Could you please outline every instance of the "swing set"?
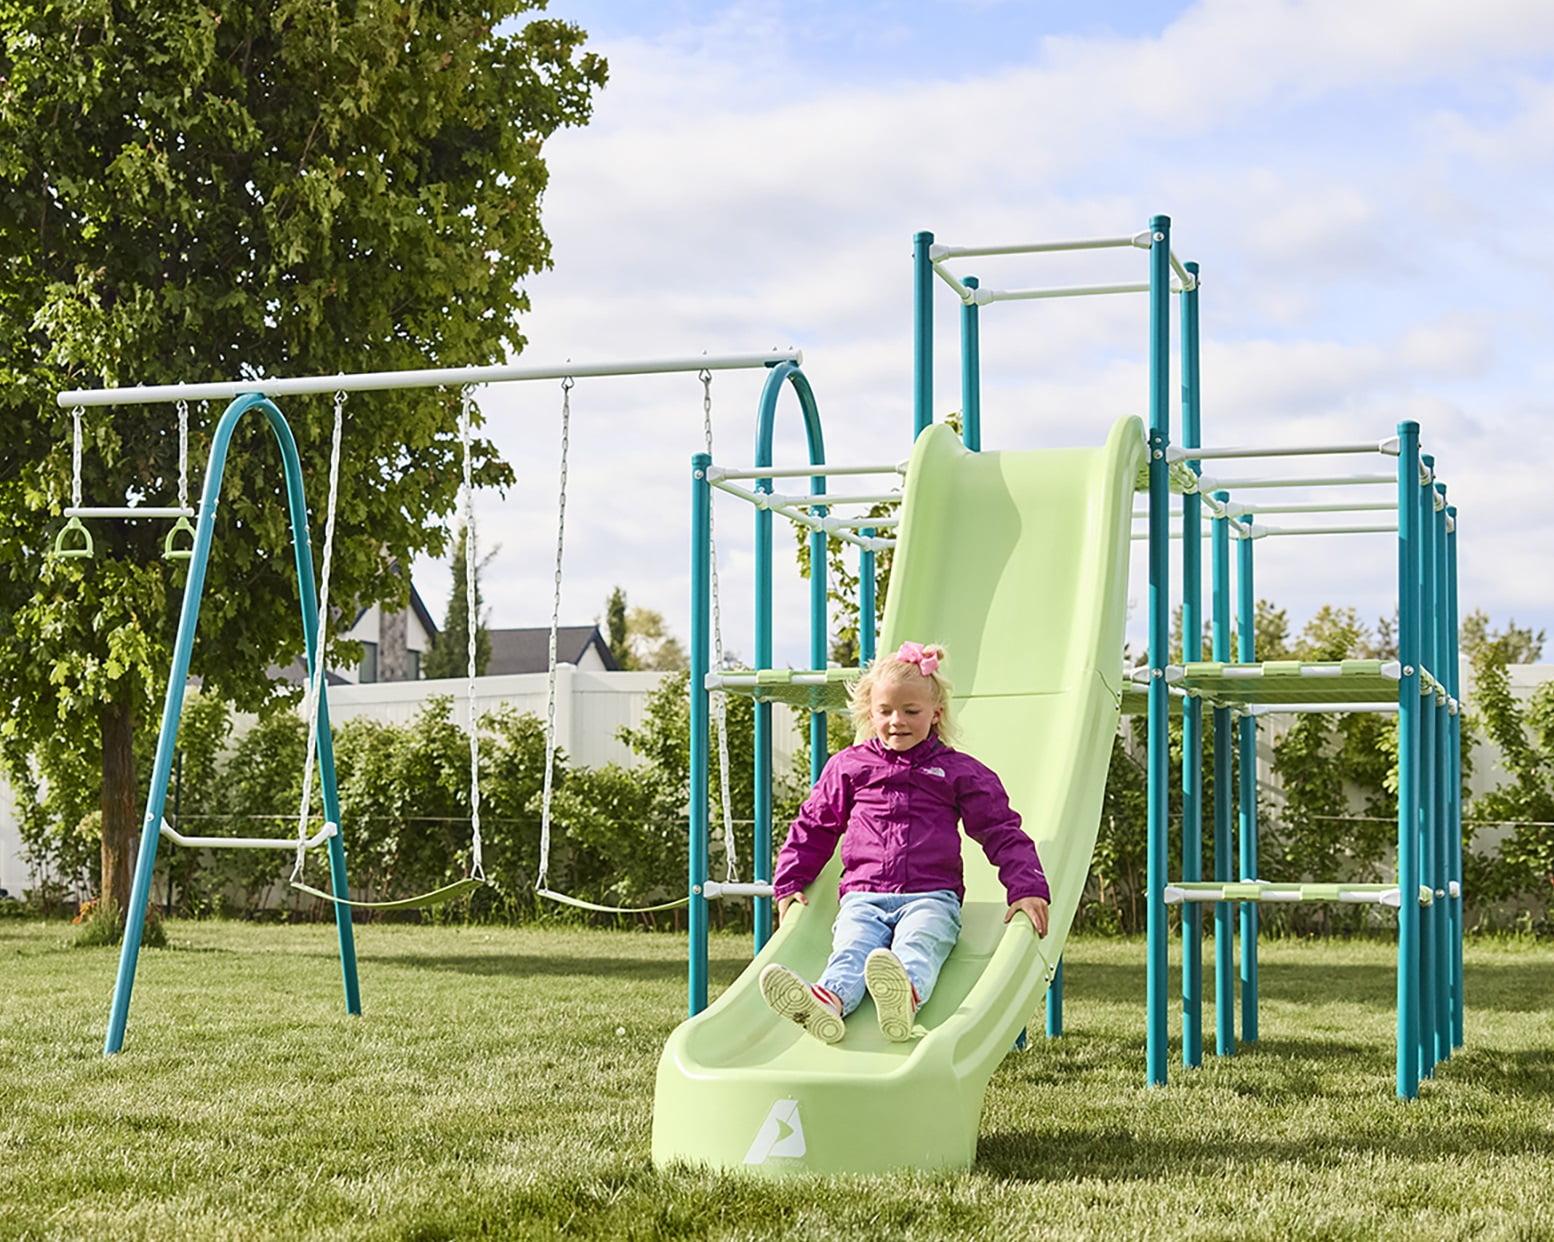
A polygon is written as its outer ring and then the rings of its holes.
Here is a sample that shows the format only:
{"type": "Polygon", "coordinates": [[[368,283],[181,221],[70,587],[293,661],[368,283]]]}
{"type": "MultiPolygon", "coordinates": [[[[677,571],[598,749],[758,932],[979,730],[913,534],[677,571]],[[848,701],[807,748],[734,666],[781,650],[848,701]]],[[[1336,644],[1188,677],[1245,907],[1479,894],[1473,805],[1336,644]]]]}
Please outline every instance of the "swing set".
{"type": "MultiPolygon", "coordinates": [[[[164,547],[166,559],[190,561],[104,1049],[110,1055],[122,1050],[159,837],[186,848],[292,850],[291,888],[333,905],[347,1013],[362,1012],[351,910],[389,911],[435,907],[470,894],[486,883],[482,854],[475,658],[476,612],[473,575],[467,576],[467,731],[470,751],[470,855],[465,877],[428,892],[389,900],[361,900],[350,893],[328,710],[324,661],[346,403],[351,392],[455,387],[460,393],[459,431],[463,476],[460,498],[467,564],[476,564],[471,447],[475,385],[559,379],[562,388],[561,451],[553,605],[548,658],[545,766],[537,897],[603,914],[648,912],[685,906],[689,897],[645,907],[609,906],[566,895],[549,886],[557,676],[557,632],[561,599],[572,390],[578,378],[694,372],[701,382],[704,435],[709,453],[712,447],[712,378],[714,371],[761,369],[801,361],[801,353],[792,351],[545,367],[488,366],[66,391],[57,400],[73,412],[72,499],[52,554],[65,560],[91,557],[94,544],[80,518],[177,518],[164,547]],[[164,814],[227,454],[236,425],[252,410],[264,415],[281,451],[299,592],[306,659],[307,750],[295,837],[184,836],[169,825],[164,814]],[[82,420],[86,407],[154,404],[176,401],[180,431],[180,491],[178,508],[81,506],[82,420]],[[333,393],[333,418],[323,545],[316,592],[300,455],[278,398],[333,393]],[[188,506],[188,403],[229,400],[215,428],[198,511],[188,506]],[[330,881],[327,891],[306,882],[307,854],[322,847],[328,856],[330,881]],[[315,762],[323,811],[323,826],[310,833],[315,762]]],[[[725,795],[723,809],[729,870],[726,896],[769,895],[770,885],[740,885],[735,878],[737,859],[731,808],[725,795]]],[[[715,708],[721,768],[727,789],[729,765],[725,715],[715,708]]]]}

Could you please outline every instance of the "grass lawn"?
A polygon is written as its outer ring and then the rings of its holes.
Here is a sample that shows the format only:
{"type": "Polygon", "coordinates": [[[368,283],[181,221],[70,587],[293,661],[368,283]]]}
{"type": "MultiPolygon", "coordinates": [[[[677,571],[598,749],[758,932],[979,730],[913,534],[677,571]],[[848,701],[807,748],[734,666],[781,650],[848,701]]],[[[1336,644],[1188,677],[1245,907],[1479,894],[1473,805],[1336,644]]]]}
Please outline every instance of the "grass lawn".
{"type": "MultiPolygon", "coordinates": [[[[358,928],[365,1018],[342,1015],[331,928],[175,922],[169,950],[145,952],[124,1055],[107,1061],[99,1053],[117,954],[70,948],[63,925],[0,921],[0,1237],[772,1237],[822,1238],[1293,1237],[1554,1238],[1554,948],[1521,942],[1476,942],[1468,948],[1468,1044],[1409,1107],[1392,1099],[1393,957],[1388,943],[1271,943],[1264,949],[1262,1039],[1257,1049],[1174,1078],[1166,1091],[1142,1088],[1142,944],[1084,939],[1070,945],[1065,1039],[1008,1058],[989,1088],[978,1165],[967,1174],[780,1183],[652,1168],[648,1156],[655,1059],[683,1008],[683,939],[664,935],[549,929],[358,928]]],[[[743,967],[744,939],[714,940],[713,979],[721,986],[743,967]]]]}

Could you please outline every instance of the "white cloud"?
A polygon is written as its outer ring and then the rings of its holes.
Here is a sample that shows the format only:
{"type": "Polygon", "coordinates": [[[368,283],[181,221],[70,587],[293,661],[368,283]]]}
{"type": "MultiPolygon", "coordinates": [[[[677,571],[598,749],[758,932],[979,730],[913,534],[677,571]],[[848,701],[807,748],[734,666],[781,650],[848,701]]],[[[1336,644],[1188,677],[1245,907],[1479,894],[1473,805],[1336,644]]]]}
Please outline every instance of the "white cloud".
{"type": "MultiPolygon", "coordinates": [[[[1538,188],[1515,164],[1548,149],[1553,92],[1539,58],[1554,47],[1554,9],[1545,3],[1260,3],[1206,0],[1150,38],[1047,38],[1031,62],[985,74],[951,65],[939,76],[835,78],[807,61],[802,30],[776,6],[736,5],[706,24],[604,45],[613,73],[592,126],[554,139],[546,213],[557,269],[530,282],[529,357],[595,359],[804,346],[834,459],[904,456],[909,434],[911,378],[910,238],[922,226],[953,243],[1129,233],[1160,209],[1171,212],[1180,253],[1203,260],[1205,439],[1220,443],[1385,436],[1400,418],[1419,417],[1464,507],[1464,603],[1554,624],[1554,589],[1529,572],[1554,536],[1554,497],[1547,487],[1550,363],[1539,361],[1528,308],[1546,311],[1547,249],[1538,188]],[[1484,116],[1479,84],[1495,74],[1517,84],[1507,117],[1484,116]],[[1455,161],[1496,168],[1493,203],[1457,178],[1455,161]],[[1422,117],[1414,98],[1424,88],[1444,102],[1422,117]]],[[[581,382],[576,390],[565,621],[593,617],[617,581],[686,632],[687,458],[700,444],[699,386],[683,376],[581,382]]],[[[992,306],[982,315],[986,443],[1025,447],[1100,440],[1113,417],[1145,408],[1145,325],[1139,298],[992,306]]],[[[549,615],[559,391],[530,386],[488,398],[496,438],[520,474],[512,496],[481,498],[483,535],[504,545],[485,589],[498,625],[543,624],[549,615]]],[[[1296,621],[1327,599],[1388,612],[1391,553],[1384,537],[1363,542],[1268,540],[1258,587],[1288,602],[1296,621]]],[[[1130,250],[1053,260],[985,260],[979,273],[998,286],[1141,278],[1143,256],[1130,250]]],[[[749,514],[719,506],[726,624],[732,646],[749,652],[749,514]]],[[[714,383],[724,459],[748,459],[760,375],[720,375],[714,383]]],[[[936,408],[959,406],[955,306],[946,292],[938,304],[936,408]]],[[[804,660],[803,588],[779,574],[778,658],[804,660]]],[[[779,418],[779,454],[802,455],[797,419],[786,404],[779,418]]],[[[440,609],[447,573],[422,566],[424,593],[440,609]]]]}

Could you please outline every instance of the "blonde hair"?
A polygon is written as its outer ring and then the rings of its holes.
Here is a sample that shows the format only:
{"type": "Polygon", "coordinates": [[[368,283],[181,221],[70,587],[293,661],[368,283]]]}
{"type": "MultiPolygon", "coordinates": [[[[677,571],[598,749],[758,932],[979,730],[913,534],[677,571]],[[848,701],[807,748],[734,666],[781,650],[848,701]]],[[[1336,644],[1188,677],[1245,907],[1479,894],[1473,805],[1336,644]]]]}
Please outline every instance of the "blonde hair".
{"type": "Polygon", "coordinates": [[[918,662],[901,658],[899,651],[879,656],[851,686],[849,700],[850,713],[855,727],[855,744],[861,744],[877,737],[872,714],[872,699],[875,686],[901,684],[929,690],[932,701],[940,713],[937,722],[931,726],[931,732],[947,745],[953,745],[957,735],[952,718],[952,685],[940,670],[946,654],[942,646],[929,645],[923,648],[924,654],[936,657],[941,666],[926,675],[918,662]]]}

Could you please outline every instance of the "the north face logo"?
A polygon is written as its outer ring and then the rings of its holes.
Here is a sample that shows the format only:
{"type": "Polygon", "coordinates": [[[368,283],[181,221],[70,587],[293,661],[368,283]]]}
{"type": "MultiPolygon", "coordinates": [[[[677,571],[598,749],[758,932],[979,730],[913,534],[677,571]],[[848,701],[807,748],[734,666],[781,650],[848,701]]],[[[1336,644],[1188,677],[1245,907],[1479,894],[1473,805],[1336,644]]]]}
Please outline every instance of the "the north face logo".
{"type": "Polygon", "coordinates": [[[925,767],[921,770],[925,773],[923,774],[944,778],[946,774],[942,768],[935,766],[933,767],[925,767]]]}
{"type": "Polygon", "coordinates": [[[744,1160],[745,1164],[762,1164],[770,1157],[803,1157],[806,1152],[806,1144],[800,1119],[798,1101],[791,1099],[782,1099],[775,1101],[762,1124],[744,1160]]]}

